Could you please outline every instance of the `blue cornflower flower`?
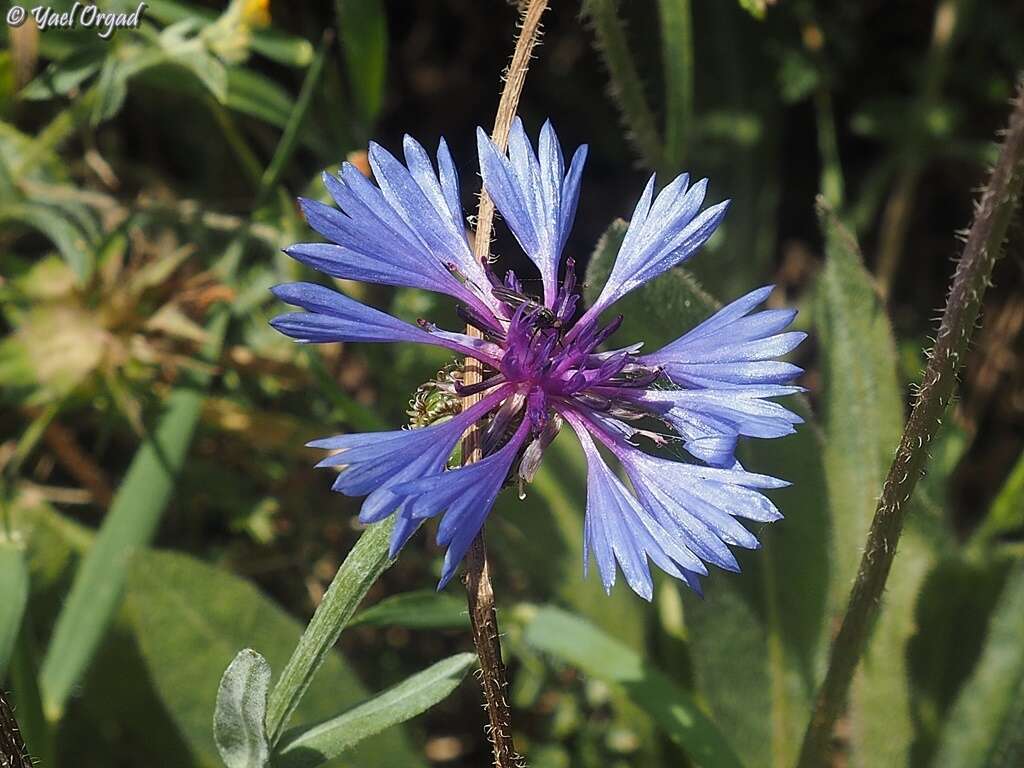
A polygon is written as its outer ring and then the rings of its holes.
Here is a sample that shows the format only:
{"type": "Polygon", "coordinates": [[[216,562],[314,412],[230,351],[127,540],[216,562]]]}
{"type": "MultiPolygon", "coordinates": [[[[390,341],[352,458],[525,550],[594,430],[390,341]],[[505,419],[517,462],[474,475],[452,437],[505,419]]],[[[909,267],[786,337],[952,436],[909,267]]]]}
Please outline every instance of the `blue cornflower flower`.
{"type": "Polygon", "coordinates": [[[708,181],[690,185],[684,173],[655,195],[653,175],[638,203],[607,282],[594,304],[581,314],[572,258],[559,281],[561,255],[576,211],[586,147],[577,148],[567,168],[551,123],[543,125],[536,153],[517,118],[505,154],[478,130],[478,152],[484,186],[542,279],[543,297],[530,296],[512,271],[501,278],[474,258],[467,238],[455,166],[443,139],[437,151],[437,171],[425,150],[409,136],[404,141],[405,165],[375,143],[368,153],[377,186],[349,164],[323,180],[339,209],[310,200],[299,201],[310,225],[330,242],[299,244],[285,250],[290,256],[330,276],[388,285],[415,287],[450,295],[459,303],[462,316],[482,332],[482,339],[440,329],[424,321],[414,326],[318,284],[294,283],[275,287],[277,297],[304,310],[274,318],[273,327],[302,342],[364,341],[425,343],[478,359],[484,365],[484,382],[474,386],[453,385],[457,395],[480,394],[480,401],[446,421],[424,427],[369,434],[348,434],[315,441],[310,446],[336,451],[318,465],[342,468],[332,488],[350,496],[366,496],[359,518],[368,524],[396,515],[391,551],[394,556],[426,518],[441,516],[436,541],[447,549],[440,586],[449,581],[508,479],[531,480],[543,452],[566,421],[578,436],[588,464],[584,570],[593,554],[607,591],[615,583],[617,562],[631,588],[649,600],[653,589],[647,559],[698,591],[708,563],[735,572],[739,567],[728,545],[754,549],[759,542],[736,518],[768,523],[782,516],[762,491],[787,485],[784,481],[746,471],[733,456],[739,436],[770,438],[789,434],[802,419],[770,399],[801,390],[789,384],[802,370],[775,358],[795,349],[806,334],[786,331],[795,310],[752,311],[771,293],[771,285],[747,294],[655,353],[639,354],[640,345],[605,352],[598,349],[621,324],[621,316],[602,326],[599,315],[622,296],[687,259],[711,236],[727,211],[728,201],[701,210],[708,181]],[[466,467],[448,468],[449,457],[468,427],[480,422],[484,458],[466,467]],[[696,462],[677,461],[644,452],[641,445],[677,440],[696,462]],[[627,487],[597,448],[601,444],[622,467],[632,487],[627,487]],[[674,432],[669,438],[637,425],[652,417],[674,432]]]}

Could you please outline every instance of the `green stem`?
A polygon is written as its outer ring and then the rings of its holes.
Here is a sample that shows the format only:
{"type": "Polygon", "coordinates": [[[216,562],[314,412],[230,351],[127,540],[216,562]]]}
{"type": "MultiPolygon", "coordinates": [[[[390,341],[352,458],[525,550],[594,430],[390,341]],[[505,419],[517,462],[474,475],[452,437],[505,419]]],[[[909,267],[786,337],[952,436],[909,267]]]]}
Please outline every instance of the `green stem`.
{"type": "Polygon", "coordinates": [[[814,97],[821,168],[820,185],[821,193],[831,207],[838,209],[843,205],[844,195],[844,182],[841,162],[839,154],[837,136],[831,92],[823,85],[816,90],[814,97]]]}
{"type": "Polygon", "coordinates": [[[342,564],[297,645],[268,698],[266,721],[267,736],[272,747],[276,745],[286,726],[319,668],[336,643],[341,632],[372,585],[393,562],[388,556],[389,541],[396,520],[393,516],[368,528],[361,536],[342,564]]]}
{"type": "Polygon", "coordinates": [[[663,164],[663,150],[654,115],[647,101],[641,80],[630,52],[623,23],[619,17],[616,0],[584,0],[582,12],[590,21],[595,35],[596,44],[609,72],[611,92],[618,105],[629,136],[645,164],[653,168],[660,168],[663,164]]]}
{"type": "Polygon", "coordinates": [[[833,645],[827,673],[820,689],[802,747],[799,768],[815,768],[824,764],[833,727],[848,695],[850,684],[878,610],[905,520],[907,506],[917,482],[926,469],[928,451],[956,385],[958,371],[976,325],[981,304],[996,259],[1001,250],[1011,216],[1018,203],[1024,172],[1024,82],[1021,83],[1000,154],[980,199],[954,278],[935,344],[930,354],[917,398],[881,492],[860,565],[841,626],[833,645]]]}
{"type": "Polygon", "coordinates": [[[320,81],[326,54],[334,38],[333,32],[328,30],[324,34],[316,55],[307,72],[294,108],[283,131],[272,159],[261,176],[259,187],[253,209],[259,209],[272,190],[276,188],[283,170],[298,144],[300,134],[311,105],[316,88],[320,81]]]}

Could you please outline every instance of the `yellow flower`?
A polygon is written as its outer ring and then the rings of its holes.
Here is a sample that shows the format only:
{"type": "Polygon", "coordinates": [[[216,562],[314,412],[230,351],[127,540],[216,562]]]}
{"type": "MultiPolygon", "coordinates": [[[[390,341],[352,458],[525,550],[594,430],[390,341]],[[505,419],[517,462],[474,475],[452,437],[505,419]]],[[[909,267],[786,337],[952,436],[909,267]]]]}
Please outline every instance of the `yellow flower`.
{"type": "Polygon", "coordinates": [[[243,0],[242,15],[243,23],[257,27],[264,27],[269,25],[271,21],[270,6],[269,0],[243,0]]]}

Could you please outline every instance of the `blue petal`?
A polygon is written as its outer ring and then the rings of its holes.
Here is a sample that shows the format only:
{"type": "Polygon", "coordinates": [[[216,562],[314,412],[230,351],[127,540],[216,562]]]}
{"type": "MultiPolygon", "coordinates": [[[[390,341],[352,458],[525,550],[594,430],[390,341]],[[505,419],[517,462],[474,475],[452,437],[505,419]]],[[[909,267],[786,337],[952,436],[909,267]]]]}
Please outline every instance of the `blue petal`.
{"type": "Polygon", "coordinates": [[[518,117],[511,126],[507,156],[497,148],[482,129],[477,130],[478,151],[484,186],[525,252],[541,273],[547,306],[553,307],[558,287],[558,272],[562,250],[573,222],[578,201],[581,175],[587,152],[586,146],[579,147],[574,154],[569,170],[566,175],[564,160],[554,129],[548,121],[542,128],[538,145],[539,157],[534,151],[518,117]]]}
{"type": "Polygon", "coordinates": [[[369,161],[385,198],[395,212],[418,236],[428,251],[442,263],[451,262],[474,284],[482,290],[489,284],[482,267],[470,250],[461,214],[453,216],[449,207],[449,200],[443,193],[424,150],[412,138],[406,137],[404,143],[409,170],[397,161],[391,154],[375,143],[370,144],[369,161]]]}
{"type": "Polygon", "coordinates": [[[802,418],[767,398],[801,392],[802,388],[773,385],[761,387],[754,386],[713,389],[646,390],[638,400],[643,404],[649,406],[670,424],[684,440],[684,446],[694,456],[715,466],[728,467],[734,463],[734,449],[738,437],[776,438],[794,433],[794,425],[804,422],[802,418]]]}
{"type": "Polygon", "coordinates": [[[528,433],[529,423],[525,420],[514,436],[500,450],[476,463],[395,486],[392,490],[398,495],[410,497],[407,502],[410,516],[418,520],[444,513],[438,528],[437,543],[447,547],[439,589],[443,588],[452,577],[470,545],[480,530],[495,501],[513,462],[528,433]]]}
{"type": "Polygon", "coordinates": [[[313,283],[299,282],[276,286],[271,291],[282,301],[302,308],[308,311],[281,315],[271,320],[271,325],[280,332],[302,342],[320,343],[346,341],[385,342],[413,342],[440,346],[494,363],[497,348],[493,345],[461,334],[441,331],[424,330],[361,303],[341,293],[313,283]]]}
{"type": "Polygon", "coordinates": [[[300,244],[285,250],[289,255],[333,276],[380,284],[414,287],[448,294],[483,311],[486,316],[495,306],[484,270],[469,250],[459,199],[458,180],[451,158],[442,140],[438,153],[439,176],[435,175],[431,161],[421,146],[407,136],[404,145],[408,169],[376,144],[371,147],[370,160],[381,186],[377,187],[349,163],[344,163],[339,177],[324,173],[323,180],[340,210],[308,199],[298,201],[311,227],[339,248],[315,248],[315,244],[300,244]],[[465,283],[452,274],[449,264],[465,277],[465,283]]]}
{"type": "Polygon", "coordinates": [[[730,201],[725,201],[698,213],[705,196],[707,180],[702,180],[688,189],[688,176],[684,173],[663,189],[651,203],[655,181],[652,176],[634,212],[611,273],[597,300],[584,316],[586,320],[592,319],[624,295],[687,259],[714,233],[726,212],[730,201]]]}
{"type": "Polygon", "coordinates": [[[648,558],[669,574],[688,581],[687,573],[706,575],[707,569],[697,556],[658,522],[630,493],[602,459],[582,421],[570,414],[569,418],[578,436],[587,458],[588,467],[584,549],[584,569],[586,573],[590,553],[594,553],[606,592],[610,592],[615,580],[617,562],[632,589],[647,600],[652,599],[653,587],[647,562],[648,558]]]}
{"type": "Polygon", "coordinates": [[[782,518],[774,504],[759,490],[782,487],[788,484],[771,477],[750,473],[739,467],[728,469],[692,465],[651,456],[622,442],[604,436],[604,440],[622,463],[640,502],[647,512],[688,549],[706,562],[730,571],[738,571],[739,567],[727,544],[755,550],[759,545],[757,539],[733,518],[739,517],[761,522],[769,522],[782,518]]]}
{"type": "Polygon", "coordinates": [[[392,556],[421,524],[421,519],[412,517],[407,498],[394,492],[396,486],[421,478],[435,475],[443,471],[456,445],[468,427],[498,405],[507,393],[499,389],[462,413],[445,422],[417,429],[340,435],[311,442],[308,447],[337,451],[321,461],[317,467],[342,467],[331,489],[349,496],[367,496],[360,511],[360,520],[365,523],[375,523],[394,513],[398,515],[398,523],[392,538],[392,556]]]}
{"type": "Polygon", "coordinates": [[[749,314],[752,309],[766,299],[773,287],[767,286],[756,290],[733,302],[693,329],[656,352],[640,357],[645,364],[663,367],[665,371],[677,384],[700,387],[724,388],[738,386],[761,386],[786,384],[803,371],[792,364],[772,359],[790,352],[807,337],[804,332],[783,332],[796,315],[796,310],[770,310],[749,314]]]}

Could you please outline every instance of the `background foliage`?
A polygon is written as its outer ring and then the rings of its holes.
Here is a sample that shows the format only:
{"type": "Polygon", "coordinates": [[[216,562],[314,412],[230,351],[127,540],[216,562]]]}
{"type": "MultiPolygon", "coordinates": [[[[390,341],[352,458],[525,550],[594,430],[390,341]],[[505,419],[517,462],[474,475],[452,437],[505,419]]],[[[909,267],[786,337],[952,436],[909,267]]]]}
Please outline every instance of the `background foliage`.
{"type": "MultiPolygon", "coordinates": [[[[410,394],[449,360],[435,349],[301,348],[271,332],[265,321],[277,312],[267,287],[306,275],[278,249],[308,236],[293,197],[324,197],[317,173],[347,158],[360,165],[370,137],[394,150],[406,130],[428,144],[445,135],[462,171],[467,211],[477,200],[472,128],[491,122],[517,15],[505,2],[337,0],[334,4],[236,2],[228,6],[151,1],[141,27],[101,41],[92,30],[9,28],[0,55],[0,683],[12,693],[28,744],[43,766],[165,766],[248,765],[247,740],[212,724],[220,675],[242,647],[253,646],[279,673],[326,586],[357,538],[356,502],[331,493],[304,441],[330,433],[403,424],[410,394]]],[[[806,425],[795,436],[745,448],[744,465],[794,481],[776,497],[787,519],[760,532],[765,548],[742,556],[743,575],[714,574],[703,601],[662,579],[650,606],[619,586],[610,597],[581,573],[584,462],[570,438],[555,442],[525,502],[504,495],[488,529],[512,678],[518,742],[533,766],[791,765],[914,385],[976,186],[982,179],[1024,55],[1020,6],[959,0],[868,3],[583,0],[555,4],[519,110],[532,131],[550,115],[566,145],[591,144],[580,211],[569,245],[592,291],[607,273],[621,226],[651,169],[711,177],[711,196],[735,200],[722,232],[694,262],[630,296],[622,336],[656,346],[758,284],[777,283],[771,302],[801,307],[806,425]]],[[[1024,760],[1024,561],[1024,404],[1022,250],[1019,220],[993,281],[956,405],[933,452],[837,742],[840,765],[1013,766],[1024,760]]],[[[348,766],[480,766],[488,761],[477,687],[461,678],[472,661],[460,587],[434,594],[440,552],[421,534],[379,580],[317,675],[292,724],[303,727],[338,716],[317,733],[286,733],[280,765],[316,765],[329,753],[348,766]]],[[[344,288],[403,317],[455,317],[434,295],[348,284],[344,288]]],[[[259,704],[267,673],[251,658],[235,701],[259,704]]],[[[513,240],[500,230],[494,251],[517,264],[513,240]]]]}

